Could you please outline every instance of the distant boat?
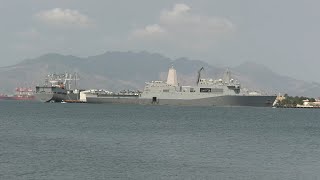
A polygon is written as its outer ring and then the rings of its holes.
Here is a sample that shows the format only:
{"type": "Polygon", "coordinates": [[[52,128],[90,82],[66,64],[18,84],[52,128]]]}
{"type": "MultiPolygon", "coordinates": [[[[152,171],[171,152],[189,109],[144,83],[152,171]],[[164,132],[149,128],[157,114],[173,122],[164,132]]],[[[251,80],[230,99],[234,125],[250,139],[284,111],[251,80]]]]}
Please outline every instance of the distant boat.
{"type": "Polygon", "coordinates": [[[11,97],[5,94],[0,94],[0,100],[9,100],[10,98],[11,97]]]}
{"type": "Polygon", "coordinates": [[[16,90],[16,94],[12,97],[14,100],[35,100],[34,91],[33,92],[32,88],[19,87],[19,88],[14,89],[16,90]]]}
{"type": "Polygon", "coordinates": [[[35,100],[34,91],[30,88],[22,87],[20,87],[15,89],[15,94],[11,96],[10,96],[3,94],[0,95],[0,99],[3,100],[22,100],[24,101],[35,100]]]}

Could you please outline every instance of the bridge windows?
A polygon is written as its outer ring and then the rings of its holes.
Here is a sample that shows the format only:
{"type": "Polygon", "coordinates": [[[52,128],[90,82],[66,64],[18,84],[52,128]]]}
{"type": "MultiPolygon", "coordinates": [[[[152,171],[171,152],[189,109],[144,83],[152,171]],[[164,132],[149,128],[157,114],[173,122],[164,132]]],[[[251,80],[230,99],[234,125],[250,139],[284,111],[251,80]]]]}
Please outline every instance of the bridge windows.
{"type": "Polygon", "coordinates": [[[200,88],[200,92],[203,93],[217,93],[218,94],[223,93],[223,89],[221,88],[200,88]]]}
{"type": "Polygon", "coordinates": [[[200,92],[203,93],[207,93],[211,92],[211,88],[200,88],[200,92]]]}

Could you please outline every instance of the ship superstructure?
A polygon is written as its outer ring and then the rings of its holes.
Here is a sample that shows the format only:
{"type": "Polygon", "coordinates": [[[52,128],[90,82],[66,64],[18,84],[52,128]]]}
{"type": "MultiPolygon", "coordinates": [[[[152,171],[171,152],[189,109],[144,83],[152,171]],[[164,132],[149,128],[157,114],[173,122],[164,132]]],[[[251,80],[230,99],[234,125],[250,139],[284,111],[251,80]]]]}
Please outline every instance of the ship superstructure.
{"type": "Polygon", "coordinates": [[[168,75],[167,83],[162,81],[155,81],[147,82],[143,92],[141,95],[142,98],[147,98],[154,97],[168,99],[175,99],[178,97],[182,99],[196,99],[210,97],[214,96],[229,95],[239,95],[241,90],[240,89],[240,83],[231,78],[230,72],[231,71],[227,70],[223,79],[214,80],[212,79],[205,79],[201,78],[201,72],[203,69],[202,67],[198,73],[198,78],[195,86],[181,86],[176,83],[168,83],[172,79],[177,79],[176,74],[169,72],[173,70],[170,68],[168,75]]]}
{"type": "Polygon", "coordinates": [[[79,99],[79,91],[77,88],[77,81],[79,77],[78,77],[77,73],[72,74],[68,73],[57,74],[53,73],[55,74],[49,74],[45,79],[45,81],[43,85],[36,86],[36,90],[35,95],[36,99],[43,102],[61,102],[65,100],[75,100],[79,99]]]}

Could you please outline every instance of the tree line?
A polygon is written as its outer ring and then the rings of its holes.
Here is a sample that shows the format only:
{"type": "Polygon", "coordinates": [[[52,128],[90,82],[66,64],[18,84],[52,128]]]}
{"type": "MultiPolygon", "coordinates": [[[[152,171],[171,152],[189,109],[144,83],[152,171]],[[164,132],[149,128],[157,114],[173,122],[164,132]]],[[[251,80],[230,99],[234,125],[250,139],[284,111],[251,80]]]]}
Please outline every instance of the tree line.
{"type": "Polygon", "coordinates": [[[309,102],[314,102],[316,101],[315,98],[311,98],[302,96],[298,97],[300,96],[290,96],[287,94],[284,95],[285,99],[284,99],[279,102],[278,103],[279,106],[295,106],[299,104],[299,105],[303,105],[304,101],[303,103],[304,100],[309,100],[309,102]]]}

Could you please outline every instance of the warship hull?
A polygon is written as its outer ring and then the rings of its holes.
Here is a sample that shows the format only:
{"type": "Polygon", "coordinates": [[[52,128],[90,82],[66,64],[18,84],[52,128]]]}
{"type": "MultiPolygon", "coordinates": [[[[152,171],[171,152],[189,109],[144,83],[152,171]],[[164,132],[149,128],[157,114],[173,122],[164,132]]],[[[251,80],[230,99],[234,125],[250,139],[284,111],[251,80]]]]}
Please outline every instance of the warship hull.
{"type": "Polygon", "coordinates": [[[49,93],[37,93],[35,94],[35,98],[37,101],[44,102],[61,102],[67,100],[75,100],[79,99],[79,95],[77,94],[65,94],[49,93]]]}
{"type": "Polygon", "coordinates": [[[175,69],[172,66],[169,70],[168,75],[167,82],[161,81],[155,81],[147,82],[142,93],[135,91],[121,91],[117,94],[98,94],[94,97],[86,97],[87,103],[106,103],[129,104],[156,105],[188,106],[242,106],[265,107],[272,107],[274,102],[275,102],[276,96],[270,95],[262,95],[258,93],[251,93],[247,91],[242,92],[241,85],[235,80],[231,78],[231,74],[229,70],[227,70],[223,78],[218,80],[208,79],[202,79],[201,74],[202,68],[198,71],[197,86],[181,86],[177,81],[177,74],[175,69]]]}
{"type": "Polygon", "coordinates": [[[130,97],[118,97],[114,96],[106,97],[87,97],[87,103],[100,103],[123,104],[130,104],[153,105],[162,105],[185,106],[242,106],[265,107],[271,107],[276,99],[276,96],[239,96],[228,95],[224,96],[209,97],[196,99],[173,99],[149,98],[142,98],[138,96],[130,97]]]}

